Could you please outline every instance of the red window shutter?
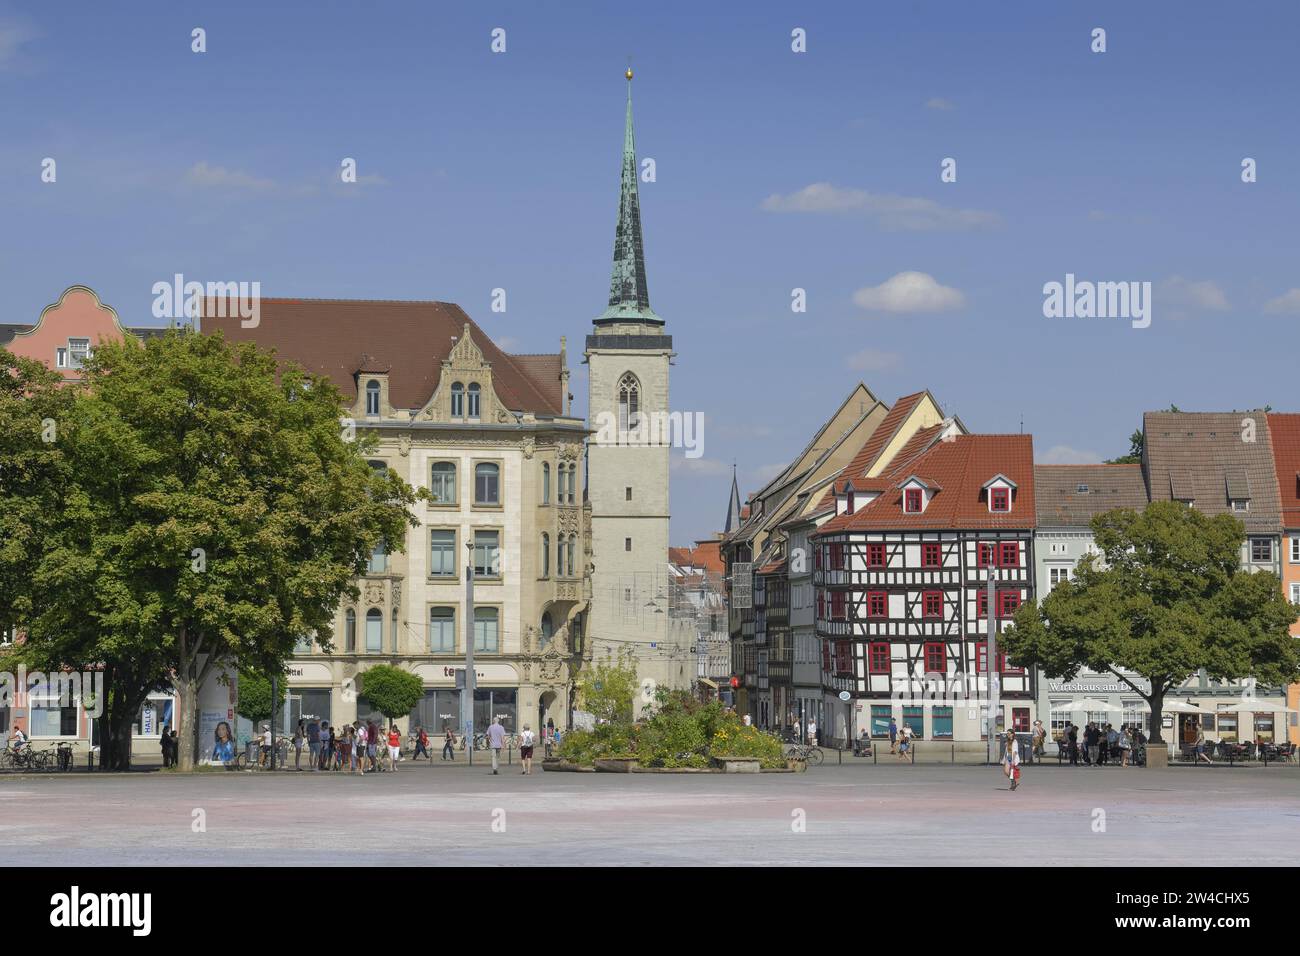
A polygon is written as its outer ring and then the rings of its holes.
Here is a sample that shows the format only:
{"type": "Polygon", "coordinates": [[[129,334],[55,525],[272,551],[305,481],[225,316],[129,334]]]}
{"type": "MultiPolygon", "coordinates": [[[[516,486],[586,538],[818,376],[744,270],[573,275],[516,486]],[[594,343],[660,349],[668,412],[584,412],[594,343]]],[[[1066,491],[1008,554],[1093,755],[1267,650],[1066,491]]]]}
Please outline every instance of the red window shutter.
{"type": "Polygon", "coordinates": [[[991,510],[995,512],[1005,512],[1009,511],[1009,489],[1000,487],[991,489],[991,510]]]}
{"type": "Polygon", "coordinates": [[[942,618],[943,614],[943,594],[939,591],[925,591],[922,596],[923,614],[924,618],[942,618]]]}
{"type": "Polygon", "coordinates": [[[867,611],[868,617],[874,618],[887,617],[887,592],[875,591],[867,593],[867,611]]]}
{"type": "Polygon", "coordinates": [[[922,545],[922,561],[923,567],[940,567],[942,562],[940,544],[927,543],[922,545]]]}
{"type": "Polygon", "coordinates": [[[1003,542],[1001,545],[999,564],[1003,567],[1017,567],[1019,563],[1019,546],[1018,542],[1003,542]]]}
{"type": "Polygon", "coordinates": [[[836,668],[836,672],[840,674],[852,673],[852,663],[851,644],[847,641],[838,641],[835,646],[836,668]]]}
{"type": "Polygon", "coordinates": [[[922,493],[921,489],[913,488],[905,489],[905,511],[909,513],[919,513],[922,509],[922,493]]]}
{"type": "Polygon", "coordinates": [[[845,616],[845,593],[842,591],[833,591],[831,594],[831,617],[835,620],[844,620],[845,616]]]}
{"type": "Polygon", "coordinates": [[[983,568],[989,566],[991,549],[992,546],[986,543],[981,543],[977,545],[977,566],[983,568]]]}
{"type": "Polygon", "coordinates": [[[871,673],[890,673],[890,645],[886,643],[874,643],[869,646],[869,668],[871,673]]]}
{"type": "Polygon", "coordinates": [[[873,543],[868,545],[868,566],[874,568],[885,567],[885,548],[884,544],[873,543]]]}
{"type": "Polygon", "coordinates": [[[942,643],[933,642],[925,644],[925,667],[926,673],[946,673],[946,646],[942,643]]]}

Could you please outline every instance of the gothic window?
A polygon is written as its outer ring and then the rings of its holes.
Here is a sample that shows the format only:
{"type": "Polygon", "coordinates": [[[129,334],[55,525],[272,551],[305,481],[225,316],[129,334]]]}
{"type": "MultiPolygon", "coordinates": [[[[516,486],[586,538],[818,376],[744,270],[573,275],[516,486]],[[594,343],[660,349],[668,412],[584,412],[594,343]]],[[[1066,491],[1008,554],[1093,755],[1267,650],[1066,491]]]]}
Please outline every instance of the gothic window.
{"type": "Polygon", "coordinates": [[[575,560],[576,534],[570,534],[567,545],[567,570],[569,576],[574,576],[575,572],[575,560]]]}
{"type": "Polygon", "coordinates": [[[356,627],[357,623],[355,611],[350,608],[346,611],[345,618],[345,651],[348,653],[356,653],[356,627]]]}
{"type": "Polygon", "coordinates": [[[468,387],[468,417],[472,419],[477,419],[480,415],[480,387],[478,383],[471,383],[468,387]]]}
{"type": "Polygon", "coordinates": [[[619,430],[620,436],[637,430],[639,418],[639,383],[636,377],[630,372],[621,377],[618,387],[618,400],[619,430]]]}
{"type": "Polygon", "coordinates": [[[550,504],[550,493],[551,471],[549,463],[544,462],[542,466],[542,504],[550,504]]]}
{"type": "Polygon", "coordinates": [[[380,652],[382,648],[383,617],[380,610],[373,608],[367,612],[366,621],[366,651],[375,653],[380,652]]]}
{"type": "Polygon", "coordinates": [[[576,478],[576,464],[569,465],[569,474],[567,502],[570,504],[575,504],[576,478]]]}
{"type": "Polygon", "coordinates": [[[462,383],[456,382],[451,387],[451,417],[456,418],[464,417],[464,387],[462,383]]]}
{"type": "Polygon", "coordinates": [[[380,385],[378,381],[374,380],[370,380],[366,386],[366,412],[367,416],[378,416],[380,412],[380,385]]]}
{"type": "Polygon", "coordinates": [[[550,537],[548,533],[543,533],[541,539],[542,577],[547,579],[550,575],[550,537]]]}

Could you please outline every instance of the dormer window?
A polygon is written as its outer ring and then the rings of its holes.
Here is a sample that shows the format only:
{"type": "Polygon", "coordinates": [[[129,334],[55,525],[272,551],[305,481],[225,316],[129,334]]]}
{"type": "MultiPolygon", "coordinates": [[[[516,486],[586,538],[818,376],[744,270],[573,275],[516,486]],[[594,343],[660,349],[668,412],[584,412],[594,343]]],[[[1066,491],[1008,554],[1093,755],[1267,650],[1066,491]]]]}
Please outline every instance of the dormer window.
{"type": "Polygon", "coordinates": [[[456,418],[464,417],[464,387],[462,383],[456,381],[451,388],[451,417],[456,418]]]}
{"type": "Polygon", "coordinates": [[[990,510],[993,512],[1010,512],[1010,489],[1004,486],[997,486],[990,489],[990,510]]]}
{"type": "Polygon", "coordinates": [[[853,514],[855,509],[855,498],[854,491],[851,486],[847,491],[846,496],[846,514],[853,514]]]}
{"type": "Polygon", "coordinates": [[[1249,507],[1249,503],[1248,499],[1231,499],[1231,506],[1233,511],[1242,512],[1248,511],[1249,507]]]}
{"type": "Polygon", "coordinates": [[[917,487],[904,489],[904,511],[907,513],[920,513],[923,509],[923,492],[921,488],[917,487]]]}
{"type": "Polygon", "coordinates": [[[478,383],[471,383],[468,387],[468,417],[472,419],[476,419],[480,417],[480,387],[478,383]]]}
{"type": "Polygon", "coordinates": [[[378,416],[380,412],[380,386],[379,381],[371,379],[366,386],[366,416],[378,416]]]}

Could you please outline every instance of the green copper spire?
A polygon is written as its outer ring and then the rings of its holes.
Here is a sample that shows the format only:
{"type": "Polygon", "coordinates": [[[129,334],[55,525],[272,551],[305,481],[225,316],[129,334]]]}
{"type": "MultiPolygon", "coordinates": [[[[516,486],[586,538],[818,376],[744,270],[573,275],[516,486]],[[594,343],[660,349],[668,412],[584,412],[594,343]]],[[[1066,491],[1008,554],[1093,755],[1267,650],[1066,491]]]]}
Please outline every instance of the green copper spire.
{"type": "Polygon", "coordinates": [[[645,269],[639,201],[637,165],[633,126],[631,88],[632,72],[629,68],[625,75],[628,82],[625,135],[622,160],[620,200],[614,247],[614,257],[608,308],[596,322],[622,321],[663,323],[650,307],[645,269]]]}

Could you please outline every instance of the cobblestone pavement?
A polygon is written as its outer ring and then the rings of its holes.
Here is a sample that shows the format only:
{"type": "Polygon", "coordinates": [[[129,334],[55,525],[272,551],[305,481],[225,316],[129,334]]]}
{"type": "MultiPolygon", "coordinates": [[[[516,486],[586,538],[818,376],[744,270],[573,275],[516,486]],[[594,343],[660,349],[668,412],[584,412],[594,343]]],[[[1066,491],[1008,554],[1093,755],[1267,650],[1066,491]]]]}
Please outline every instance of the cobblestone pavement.
{"type": "Polygon", "coordinates": [[[1286,767],[1137,769],[1032,767],[1015,793],[996,767],[828,765],[800,774],[700,775],[535,773],[524,777],[515,764],[494,777],[486,767],[434,763],[363,777],[303,772],[267,773],[0,775],[0,865],[188,865],[563,864],[804,865],[809,864],[1300,865],[1300,769],[1286,767]],[[195,832],[200,815],[207,830],[195,832]]]}

